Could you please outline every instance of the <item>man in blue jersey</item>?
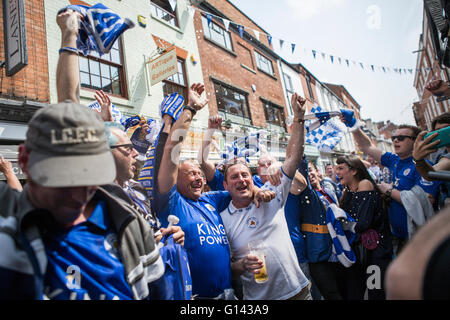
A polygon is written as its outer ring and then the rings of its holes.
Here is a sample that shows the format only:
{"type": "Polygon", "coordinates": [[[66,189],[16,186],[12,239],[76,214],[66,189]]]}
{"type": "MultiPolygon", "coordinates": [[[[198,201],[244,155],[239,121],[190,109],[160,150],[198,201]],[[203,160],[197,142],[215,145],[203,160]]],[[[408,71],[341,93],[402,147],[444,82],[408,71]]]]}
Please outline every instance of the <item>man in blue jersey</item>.
{"type": "MultiPolygon", "coordinates": [[[[204,183],[203,175],[198,165],[189,159],[179,163],[180,151],[179,142],[183,140],[195,114],[207,104],[207,100],[201,98],[204,88],[203,84],[196,83],[191,86],[188,96],[188,102],[177,121],[173,124],[172,128],[168,128],[168,115],[164,116],[165,126],[160,136],[156,152],[157,183],[155,200],[158,217],[163,224],[167,221],[166,217],[170,214],[176,215],[180,219],[179,224],[185,233],[185,247],[188,254],[193,286],[192,293],[199,298],[227,298],[231,288],[230,251],[226,233],[219,213],[228,206],[231,199],[227,192],[213,192],[202,194],[204,183]]],[[[270,193],[262,192],[261,196],[267,195],[270,193]]]]}
{"type": "Polygon", "coordinates": [[[392,199],[388,212],[393,236],[394,254],[398,254],[411,236],[408,232],[407,219],[407,213],[401,199],[400,192],[406,190],[411,190],[415,185],[419,185],[424,191],[435,197],[439,183],[427,181],[421,177],[415,166],[412,154],[416,138],[420,132],[419,128],[409,125],[400,125],[392,137],[395,153],[384,152],[372,145],[368,136],[359,128],[351,132],[354,138],[362,151],[384,166],[388,168],[393,176],[393,184],[381,183],[379,186],[381,191],[392,199]]]}
{"type": "Polygon", "coordinates": [[[57,21],[62,33],[62,48],[58,62],[57,75],[58,103],[41,109],[30,120],[25,143],[19,147],[19,165],[28,178],[28,182],[21,194],[4,185],[0,185],[0,244],[2,251],[0,262],[0,299],[41,299],[45,297],[51,299],[96,299],[100,300],[127,299],[169,298],[171,293],[166,290],[163,276],[164,266],[155,242],[151,228],[138,212],[125,201],[113,195],[100,186],[113,182],[116,176],[115,164],[106,140],[104,123],[96,112],[80,104],[77,89],[79,85],[78,55],[74,50],[78,33],[79,17],[75,12],[68,10],[58,14],[57,21]]]}

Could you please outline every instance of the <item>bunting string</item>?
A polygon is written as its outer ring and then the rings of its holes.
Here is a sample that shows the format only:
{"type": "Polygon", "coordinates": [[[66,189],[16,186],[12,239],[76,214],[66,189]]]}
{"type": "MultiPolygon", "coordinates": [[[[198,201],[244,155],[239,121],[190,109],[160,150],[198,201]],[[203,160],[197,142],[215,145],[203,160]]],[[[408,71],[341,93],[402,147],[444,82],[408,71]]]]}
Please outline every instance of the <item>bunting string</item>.
{"type": "Polygon", "coordinates": [[[195,11],[197,11],[205,15],[209,26],[212,20],[214,19],[222,22],[226,30],[229,31],[230,24],[233,24],[237,30],[242,39],[244,36],[244,32],[248,34],[251,37],[261,42],[261,37],[265,37],[269,46],[273,46],[274,39],[278,39],[278,43],[280,51],[283,50],[283,46],[287,43],[290,43],[291,54],[294,55],[295,51],[302,51],[306,55],[311,55],[314,61],[320,62],[320,57],[322,57],[323,62],[328,62],[334,65],[345,66],[348,68],[354,68],[368,72],[375,72],[387,74],[408,75],[412,75],[416,73],[421,73],[426,77],[431,70],[432,72],[432,68],[415,68],[395,67],[362,62],[328,53],[305,47],[301,44],[286,41],[286,40],[261,31],[243,25],[216,15],[210,13],[196,7],[188,5],[188,10],[191,17],[193,18],[195,11]]]}

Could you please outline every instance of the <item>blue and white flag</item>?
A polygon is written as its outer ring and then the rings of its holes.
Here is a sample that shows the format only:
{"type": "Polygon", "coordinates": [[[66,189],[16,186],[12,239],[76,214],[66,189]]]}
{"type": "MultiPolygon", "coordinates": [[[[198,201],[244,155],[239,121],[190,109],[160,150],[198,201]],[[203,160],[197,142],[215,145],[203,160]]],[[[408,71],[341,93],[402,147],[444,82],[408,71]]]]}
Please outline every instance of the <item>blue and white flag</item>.
{"type": "Polygon", "coordinates": [[[355,238],[354,226],[356,225],[356,221],[343,210],[335,204],[330,204],[327,210],[326,215],[327,228],[332,239],[332,250],[336,255],[341,264],[348,268],[352,266],[356,261],[356,257],[350,246],[355,238]],[[340,222],[342,218],[344,222],[340,222]]]}
{"type": "Polygon", "coordinates": [[[307,133],[304,141],[309,144],[314,145],[321,151],[330,153],[340,141],[344,134],[345,126],[331,118],[339,115],[341,113],[337,111],[327,112],[322,112],[321,106],[316,106],[311,110],[312,114],[305,115],[305,125],[307,133]]]}
{"type": "Polygon", "coordinates": [[[258,130],[236,140],[230,145],[226,146],[226,151],[223,152],[221,156],[222,160],[219,164],[226,164],[232,161],[236,158],[243,157],[248,161],[250,160],[248,158],[254,155],[260,151],[261,146],[260,144],[261,140],[261,136],[265,135],[266,131],[262,130],[258,130]]]}
{"type": "Polygon", "coordinates": [[[69,5],[59,11],[58,14],[67,9],[73,10],[81,14],[83,18],[80,22],[80,28],[77,40],[77,49],[80,50],[86,57],[91,51],[95,51],[100,55],[108,53],[117,39],[128,29],[132,28],[135,26],[134,22],[127,18],[123,19],[117,14],[102,4],[98,3],[93,6],[75,5],[69,5]]]}
{"type": "Polygon", "coordinates": [[[311,113],[304,116],[306,132],[305,142],[316,146],[321,151],[330,153],[341,140],[346,130],[346,126],[352,130],[358,128],[361,124],[354,116],[353,110],[343,109],[339,111],[323,111],[319,105],[312,108],[311,113]],[[344,117],[345,125],[340,121],[334,118],[341,115],[344,117]]]}

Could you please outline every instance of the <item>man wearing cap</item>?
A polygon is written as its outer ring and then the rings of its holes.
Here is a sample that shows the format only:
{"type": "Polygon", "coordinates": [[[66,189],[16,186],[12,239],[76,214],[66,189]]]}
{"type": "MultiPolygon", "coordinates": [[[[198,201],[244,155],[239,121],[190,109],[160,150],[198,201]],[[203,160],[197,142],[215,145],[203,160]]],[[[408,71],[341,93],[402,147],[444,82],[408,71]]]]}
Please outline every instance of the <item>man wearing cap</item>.
{"type": "MultiPolygon", "coordinates": [[[[19,165],[28,178],[28,182],[21,194],[4,185],[0,185],[0,245],[3,249],[0,261],[0,299],[40,299],[44,297],[51,299],[98,299],[102,300],[125,299],[170,298],[170,293],[164,288],[164,266],[155,243],[153,233],[148,224],[131,205],[103,189],[100,185],[112,183],[116,177],[115,163],[107,143],[103,121],[97,113],[78,103],[78,55],[72,51],[62,51],[57,70],[58,103],[39,110],[30,121],[25,143],[19,147],[19,165]],[[67,99],[72,101],[60,102],[67,99]]],[[[70,10],[58,14],[57,21],[62,33],[62,47],[75,47],[78,30],[77,15],[70,10]]]]}

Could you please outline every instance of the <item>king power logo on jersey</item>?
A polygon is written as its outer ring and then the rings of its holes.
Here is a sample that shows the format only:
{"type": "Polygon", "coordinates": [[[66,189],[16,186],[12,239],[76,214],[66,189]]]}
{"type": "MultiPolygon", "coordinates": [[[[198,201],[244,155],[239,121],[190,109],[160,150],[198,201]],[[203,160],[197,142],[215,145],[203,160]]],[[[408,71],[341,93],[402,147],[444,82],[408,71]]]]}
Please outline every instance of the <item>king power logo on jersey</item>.
{"type": "Polygon", "coordinates": [[[201,223],[197,223],[197,229],[199,237],[200,245],[214,245],[218,244],[223,245],[228,245],[228,240],[226,235],[224,225],[220,224],[216,227],[207,224],[201,223]]]}

